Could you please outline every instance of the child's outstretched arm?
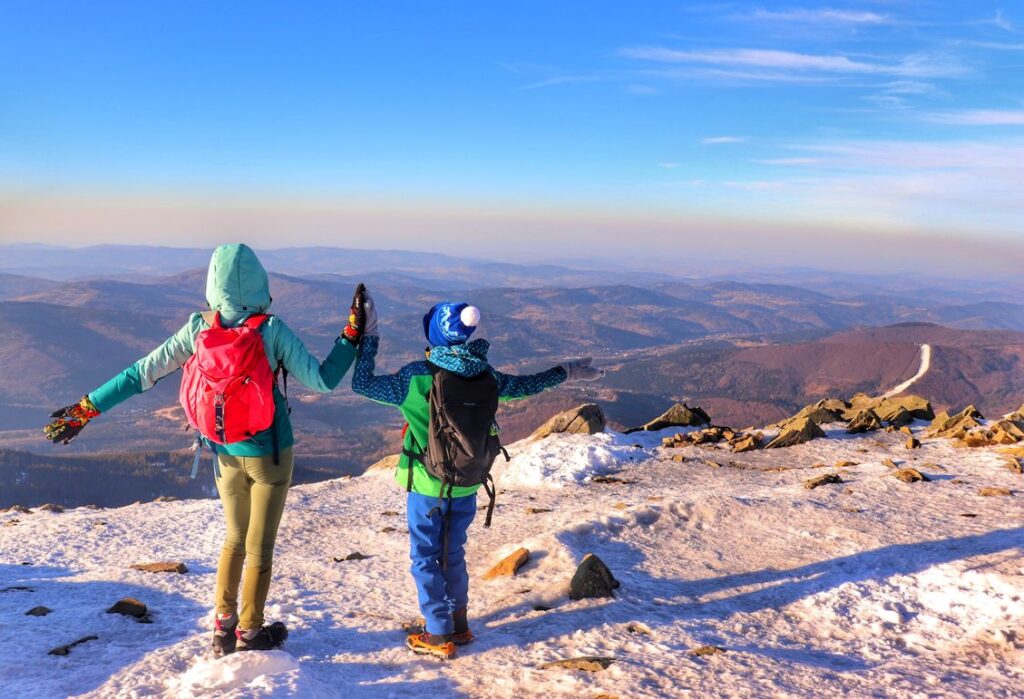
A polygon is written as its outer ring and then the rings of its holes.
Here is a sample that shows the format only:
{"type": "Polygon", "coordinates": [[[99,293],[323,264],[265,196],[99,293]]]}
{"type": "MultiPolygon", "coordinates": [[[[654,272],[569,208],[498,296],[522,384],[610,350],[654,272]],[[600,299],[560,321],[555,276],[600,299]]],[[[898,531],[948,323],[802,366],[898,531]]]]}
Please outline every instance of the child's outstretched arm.
{"type": "Polygon", "coordinates": [[[577,379],[591,381],[602,377],[604,372],[591,366],[591,358],[569,360],[544,372],[522,376],[504,374],[495,370],[494,374],[499,383],[499,396],[501,400],[507,401],[525,398],[542,392],[564,382],[577,379]]]}
{"type": "Polygon", "coordinates": [[[375,360],[379,347],[380,337],[375,335],[365,335],[360,344],[353,373],[352,388],[354,392],[380,403],[396,406],[401,405],[406,398],[413,373],[410,368],[416,364],[408,365],[393,375],[375,375],[375,360]]]}

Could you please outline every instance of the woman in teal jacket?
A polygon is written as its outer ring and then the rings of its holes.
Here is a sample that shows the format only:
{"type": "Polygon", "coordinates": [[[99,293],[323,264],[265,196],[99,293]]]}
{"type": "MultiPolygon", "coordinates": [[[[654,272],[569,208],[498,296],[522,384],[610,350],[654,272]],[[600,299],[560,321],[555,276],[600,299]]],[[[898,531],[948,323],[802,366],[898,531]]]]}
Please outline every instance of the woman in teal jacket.
{"type": "MultiPolygon", "coordinates": [[[[227,531],[217,570],[214,651],[219,655],[239,650],[265,650],[279,646],[287,633],[282,623],[265,626],[263,614],[270,584],[274,544],[292,474],[294,437],[284,396],[275,384],[273,392],[275,407],[273,425],[245,441],[209,446],[215,450],[216,482],[227,520],[227,531]],[[237,605],[241,585],[241,609],[237,605]]],[[[210,327],[213,313],[193,313],[186,324],[159,347],[74,404],[53,413],[54,421],[44,429],[48,439],[65,445],[75,438],[88,421],[131,397],[150,389],[160,380],[181,368],[194,353],[197,334],[210,327]]],[[[207,280],[206,298],[211,311],[219,313],[224,327],[237,327],[251,315],[266,313],[271,303],[267,274],[253,250],[242,243],[219,246],[212,255],[207,280]]],[[[361,332],[359,314],[355,311],[324,362],[319,362],[284,322],[272,315],[260,326],[265,352],[273,368],[281,367],[312,390],[326,394],[337,386],[354,361],[361,332]]]]}

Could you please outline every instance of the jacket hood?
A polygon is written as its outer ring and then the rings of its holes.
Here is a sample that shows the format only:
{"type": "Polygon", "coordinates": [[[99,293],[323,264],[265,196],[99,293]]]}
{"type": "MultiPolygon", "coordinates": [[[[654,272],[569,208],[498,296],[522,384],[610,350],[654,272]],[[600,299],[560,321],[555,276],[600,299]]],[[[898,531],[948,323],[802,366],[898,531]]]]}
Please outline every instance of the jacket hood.
{"type": "Polygon", "coordinates": [[[465,345],[443,346],[431,347],[427,361],[431,364],[466,377],[472,377],[490,369],[487,357],[489,343],[483,339],[476,339],[465,345]]]}
{"type": "Polygon", "coordinates": [[[266,312],[271,302],[269,291],[268,275],[252,249],[244,244],[225,244],[216,248],[211,258],[208,272],[206,294],[207,302],[210,308],[230,317],[266,312]]]}

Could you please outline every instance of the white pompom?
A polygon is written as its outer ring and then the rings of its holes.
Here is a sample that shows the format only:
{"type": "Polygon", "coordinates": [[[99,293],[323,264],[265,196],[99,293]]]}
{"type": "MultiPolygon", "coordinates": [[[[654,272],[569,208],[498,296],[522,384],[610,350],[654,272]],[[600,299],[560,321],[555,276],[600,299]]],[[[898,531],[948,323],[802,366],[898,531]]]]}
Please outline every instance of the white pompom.
{"type": "Polygon", "coordinates": [[[468,327],[475,327],[479,325],[481,317],[479,309],[474,306],[468,306],[462,310],[460,315],[460,319],[463,324],[468,327]]]}

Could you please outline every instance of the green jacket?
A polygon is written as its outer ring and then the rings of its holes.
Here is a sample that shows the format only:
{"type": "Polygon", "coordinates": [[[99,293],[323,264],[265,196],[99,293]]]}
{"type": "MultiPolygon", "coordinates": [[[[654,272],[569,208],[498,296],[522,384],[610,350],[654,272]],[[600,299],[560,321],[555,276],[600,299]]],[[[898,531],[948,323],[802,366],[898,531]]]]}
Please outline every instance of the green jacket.
{"type": "MultiPolygon", "coordinates": [[[[399,460],[395,480],[404,488],[408,487],[410,466],[412,470],[412,492],[435,497],[440,495],[441,481],[428,472],[422,462],[411,459],[404,452],[420,453],[426,448],[429,425],[429,396],[433,382],[433,374],[427,361],[412,362],[392,375],[375,375],[375,360],[379,346],[379,337],[367,336],[362,340],[353,374],[352,387],[355,392],[383,404],[397,406],[408,424],[403,435],[403,453],[399,460]]],[[[565,381],[567,377],[565,370],[559,366],[537,374],[522,376],[507,375],[493,369],[486,362],[488,343],[483,340],[475,340],[465,347],[470,360],[461,365],[446,363],[442,367],[471,377],[485,370],[491,372],[497,380],[500,400],[507,401],[524,398],[541,392],[565,381]]],[[[463,497],[474,494],[479,486],[453,487],[451,497],[463,497]]],[[[434,349],[431,355],[431,364],[439,361],[440,350],[434,349]]]]}
{"type": "MultiPolygon", "coordinates": [[[[251,314],[267,312],[271,302],[267,274],[253,251],[243,243],[219,246],[213,253],[208,271],[206,297],[211,309],[220,312],[223,325],[230,327],[238,325],[251,314]]],[[[152,388],[158,381],[179,369],[193,355],[197,334],[209,327],[201,313],[194,313],[184,326],[157,348],[89,394],[90,400],[104,413],[131,397],[152,388]]],[[[262,336],[267,357],[273,368],[280,362],[292,377],[314,391],[327,393],[337,386],[355,359],[356,348],[342,337],[337,340],[327,358],[321,364],[306,348],[303,343],[280,318],[272,315],[262,327],[262,336]]],[[[282,450],[294,444],[294,438],[284,395],[274,386],[275,416],[273,427],[255,435],[251,440],[216,446],[216,451],[237,456],[265,456],[273,453],[273,430],[277,430],[278,448],[282,450]]]]}

